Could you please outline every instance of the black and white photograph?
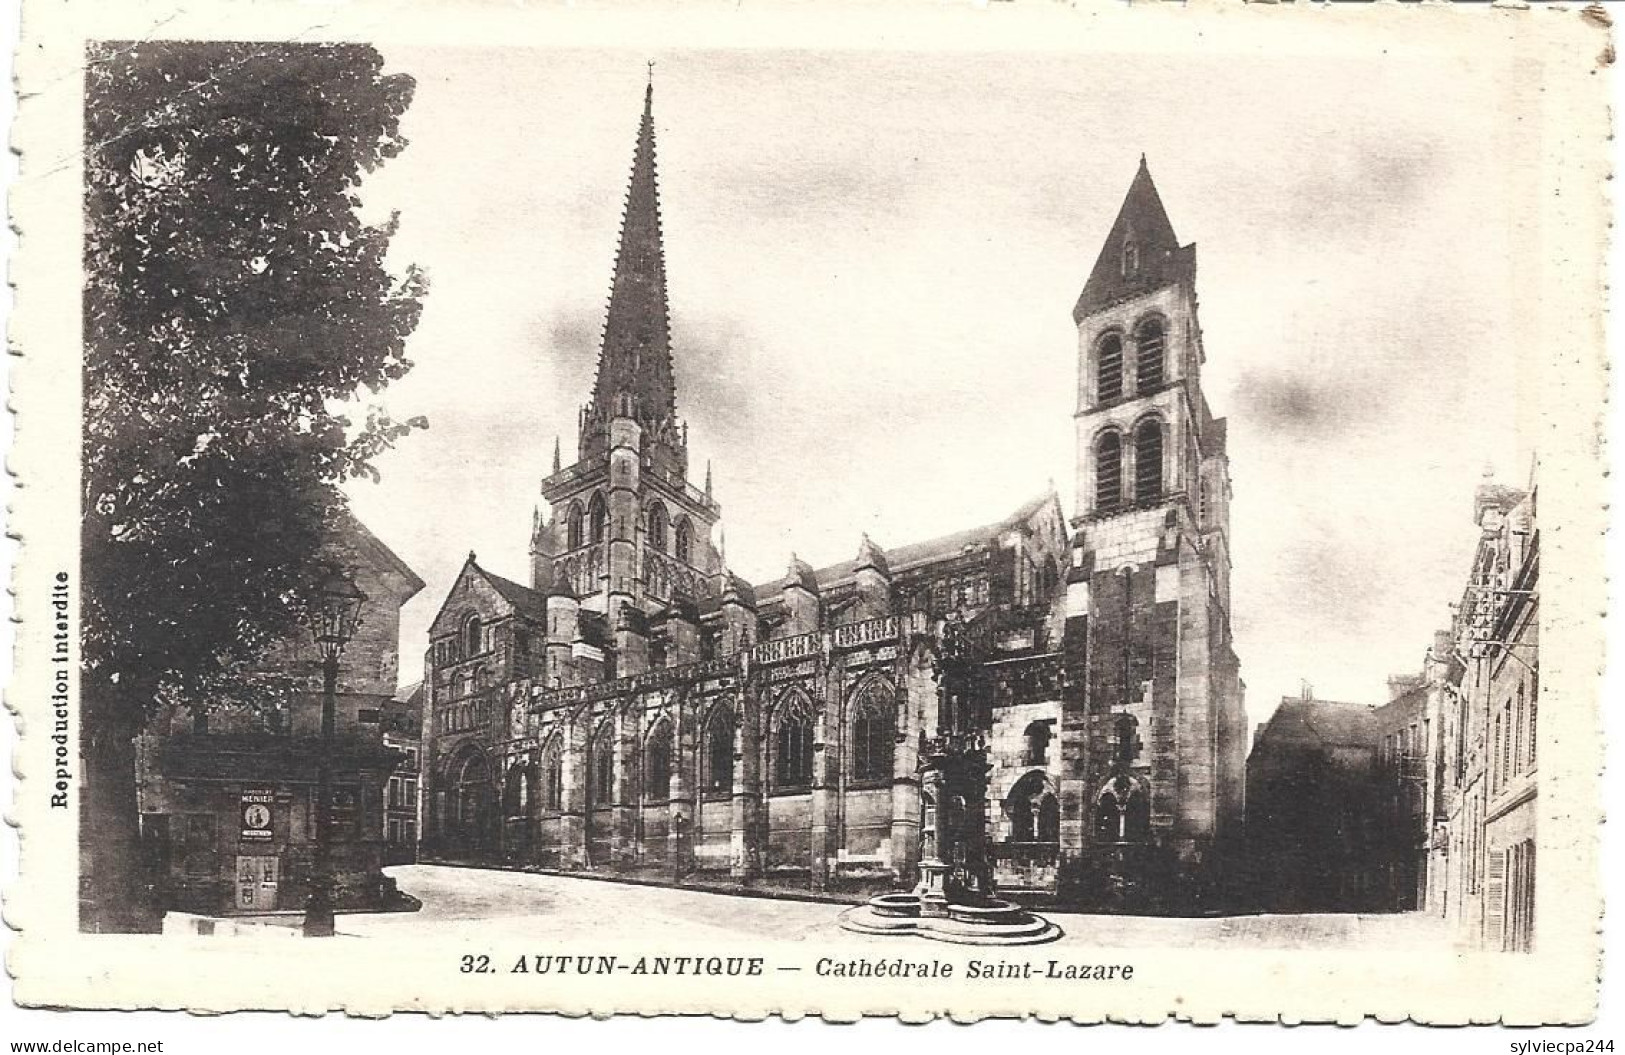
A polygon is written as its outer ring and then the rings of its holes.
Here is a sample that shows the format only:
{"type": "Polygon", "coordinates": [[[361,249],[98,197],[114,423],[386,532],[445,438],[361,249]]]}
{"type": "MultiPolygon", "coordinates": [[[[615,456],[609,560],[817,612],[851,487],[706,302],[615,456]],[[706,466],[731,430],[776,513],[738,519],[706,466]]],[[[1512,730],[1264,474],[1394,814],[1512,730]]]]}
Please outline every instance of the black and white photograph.
{"type": "Polygon", "coordinates": [[[1249,5],[924,8],[864,6],[853,23],[774,5],[696,16],[468,6],[466,21],[309,11],[259,4],[240,25],[214,3],[159,24],[30,9],[66,67],[22,57],[20,248],[12,391],[17,414],[18,804],[24,850],[11,968],[21,1004],[225,1010],[921,1015],[1579,1024],[1596,1014],[1598,957],[1604,490],[1606,92],[1590,71],[1612,39],[1603,19],[1577,11],[1256,11],[1249,5]]]}

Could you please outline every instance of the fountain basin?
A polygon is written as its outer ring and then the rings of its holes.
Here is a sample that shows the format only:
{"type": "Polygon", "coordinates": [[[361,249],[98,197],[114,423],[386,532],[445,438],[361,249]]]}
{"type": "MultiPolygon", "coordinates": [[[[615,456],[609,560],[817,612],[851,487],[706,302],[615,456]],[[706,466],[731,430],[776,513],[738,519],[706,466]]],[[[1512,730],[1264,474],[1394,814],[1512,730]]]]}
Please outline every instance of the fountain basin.
{"type": "Polygon", "coordinates": [[[880,894],[864,905],[845,910],[838,919],[842,927],[853,932],[877,935],[909,935],[957,944],[976,945],[1029,945],[1046,943],[1060,937],[1063,932],[1054,923],[1018,905],[998,899],[989,899],[973,903],[946,903],[946,916],[921,916],[919,895],[911,893],[880,894]]]}

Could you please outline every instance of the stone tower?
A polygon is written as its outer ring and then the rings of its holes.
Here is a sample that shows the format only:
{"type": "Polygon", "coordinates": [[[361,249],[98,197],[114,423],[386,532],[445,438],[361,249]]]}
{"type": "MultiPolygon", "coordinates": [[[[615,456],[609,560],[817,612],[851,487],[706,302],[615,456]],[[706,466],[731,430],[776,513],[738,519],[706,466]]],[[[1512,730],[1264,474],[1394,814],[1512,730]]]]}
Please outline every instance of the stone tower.
{"type": "Polygon", "coordinates": [[[533,588],[575,597],[582,611],[602,613],[620,661],[619,674],[637,673],[654,656],[662,662],[697,660],[697,633],[690,634],[695,603],[716,591],[722,567],[710,537],[721,511],[708,492],[689,483],[686,426],[677,418],[650,86],[645,92],[595,380],[589,401],[580,411],[577,462],[552,471],[540,488],[552,515],[536,517],[531,543],[533,588]],[[663,642],[661,624],[676,617],[684,624],[663,642]],[[683,655],[664,653],[668,643],[683,655]]]}
{"type": "Polygon", "coordinates": [[[1071,744],[1063,786],[1063,826],[1078,826],[1062,842],[1084,848],[1076,866],[1079,883],[1104,883],[1134,898],[1195,898],[1213,876],[1216,851],[1240,819],[1246,723],[1230,621],[1229,482],[1225,419],[1212,417],[1200,382],[1204,353],[1195,285],[1195,245],[1180,245],[1143,159],[1072,314],[1078,331],[1077,488],[1073,565],[1068,578],[1067,639],[1075,680],[1083,683],[1062,717],[1071,744]]]}

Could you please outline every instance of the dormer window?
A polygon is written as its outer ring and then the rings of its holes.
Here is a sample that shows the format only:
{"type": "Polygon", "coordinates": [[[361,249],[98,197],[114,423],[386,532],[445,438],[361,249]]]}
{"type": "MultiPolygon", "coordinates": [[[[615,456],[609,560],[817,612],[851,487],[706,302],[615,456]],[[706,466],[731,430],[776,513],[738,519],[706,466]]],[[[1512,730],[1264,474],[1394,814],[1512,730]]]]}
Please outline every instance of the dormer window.
{"type": "Polygon", "coordinates": [[[1121,272],[1124,278],[1133,277],[1138,274],[1140,261],[1137,243],[1131,239],[1123,244],[1121,263],[1121,272]]]}

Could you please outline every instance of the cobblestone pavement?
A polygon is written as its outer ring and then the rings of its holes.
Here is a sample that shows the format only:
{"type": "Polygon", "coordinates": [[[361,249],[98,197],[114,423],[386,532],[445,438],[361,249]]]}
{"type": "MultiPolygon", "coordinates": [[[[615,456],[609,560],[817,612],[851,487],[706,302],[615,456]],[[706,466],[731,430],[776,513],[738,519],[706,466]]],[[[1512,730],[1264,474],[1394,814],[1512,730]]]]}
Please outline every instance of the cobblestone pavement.
{"type": "MultiPolygon", "coordinates": [[[[389,868],[402,890],[423,901],[421,912],[340,916],[339,931],[359,936],[398,937],[430,927],[467,938],[537,936],[553,939],[602,938],[665,938],[737,940],[750,936],[800,942],[838,936],[843,940],[863,940],[897,949],[905,939],[858,936],[836,929],[841,905],[644,886],[593,879],[447,866],[415,865],[389,868]]],[[[1057,946],[1148,948],[1298,948],[1396,951],[1447,947],[1449,940],[1442,924],[1415,913],[1374,915],[1336,914],[1274,915],[1187,919],[1047,913],[1065,931],[1057,946]]]]}

